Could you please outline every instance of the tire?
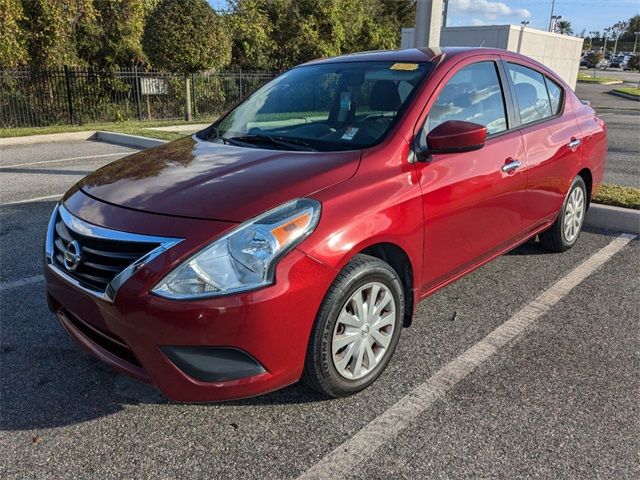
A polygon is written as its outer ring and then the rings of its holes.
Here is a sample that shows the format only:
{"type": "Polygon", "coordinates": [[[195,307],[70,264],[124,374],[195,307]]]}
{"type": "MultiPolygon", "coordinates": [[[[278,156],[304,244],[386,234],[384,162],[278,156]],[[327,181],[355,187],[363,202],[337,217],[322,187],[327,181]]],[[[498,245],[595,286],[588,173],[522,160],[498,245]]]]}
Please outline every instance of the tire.
{"type": "Polygon", "coordinates": [[[401,282],[395,270],[385,262],[377,258],[360,254],[353,258],[340,272],[328,290],[318,312],[309,341],[302,380],[311,388],[332,398],[348,396],[366,388],[379,377],[389,362],[396,348],[403,323],[404,309],[404,294],[401,282]],[[369,315],[370,298],[375,296],[373,313],[369,315]],[[337,348],[340,342],[351,341],[343,347],[337,348]],[[363,305],[358,316],[358,302],[363,305]],[[367,320],[357,322],[359,316],[367,320]],[[354,355],[362,350],[361,356],[354,355]]]}
{"type": "Polygon", "coordinates": [[[545,249],[555,252],[564,252],[571,248],[577,241],[584,222],[588,200],[587,195],[587,191],[585,183],[581,176],[576,176],[573,180],[570,187],[557,218],[553,225],[546,231],[539,235],[541,244],[545,249]],[[565,222],[573,221],[573,229],[565,229],[565,222]],[[576,198],[580,199],[580,202],[576,202],[576,198]]]}

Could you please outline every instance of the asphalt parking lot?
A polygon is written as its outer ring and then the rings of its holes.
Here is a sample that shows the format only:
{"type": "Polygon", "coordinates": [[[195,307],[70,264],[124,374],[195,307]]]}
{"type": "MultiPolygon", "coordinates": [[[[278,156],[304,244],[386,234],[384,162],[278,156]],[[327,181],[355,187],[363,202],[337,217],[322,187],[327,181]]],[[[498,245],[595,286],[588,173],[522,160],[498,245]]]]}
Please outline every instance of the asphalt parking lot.
{"type": "Polygon", "coordinates": [[[550,254],[529,243],[489,264],[423,302],[411,328],[404,330],[395,357],[379,381],[362,393],[344,400],[325,400],[298,384],[258,398],[219,404],[193,405],[169,403],[153,388],[117,374],[77,349],[46,308],[41,273],[41,247],[47,222],[58,195],[91,170],[133,150],[93,141],[3,148],[0,154],[0,287],[1,305],[0,466],[3,478],[59,479],[64,478],[369,478],[639,478],[640,427],[638,405],[640,394],[640,330],[638,319],[640,280],[640,243],[616,232],[584,231],[576,248],[564,254],[550,254]]]}
{"type": "MultiPolygon", "coordinates": [[[[617,85],[605,85],[578,83],[576,90],[578,97],[583,100],[589,100],[594,108],[605,121],[608,129],[608,163],[604,181],[608,183],[640,188],[640,102],[630,100],[615,96],[607,93],[617,85]]],[[[629,72],[607,72],[606,76],[615,75],[629,74],[629,72]]],[[[637,82],[637,72],[635,76],[637,82]]]]}

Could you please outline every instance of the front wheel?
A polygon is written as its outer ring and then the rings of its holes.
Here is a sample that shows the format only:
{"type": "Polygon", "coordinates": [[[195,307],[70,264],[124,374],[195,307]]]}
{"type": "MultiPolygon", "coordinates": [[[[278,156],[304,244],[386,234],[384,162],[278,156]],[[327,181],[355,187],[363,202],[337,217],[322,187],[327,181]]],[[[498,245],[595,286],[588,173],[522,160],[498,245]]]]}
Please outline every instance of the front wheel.
{"type": "Polygon", "coordinates": [[[587,204],[587,191],[585,183],[581,176],[576,176],[572,182],[557,219],[551,227],[540,235],[540,240],[543,247],[551,251],[562,252],[571,248],[577,241],[584,222],[587,204]]]}
{"type": "Polygon", "coordinates": [[[315,390],[334,398],[349,395],[364,389],[378,378],[390,360],[399,339],[404,311],[404,296],[401,282],[393,268],[382,260],[365,255],[358,255],[345,266],[329,289],[318,313],[309,342],[303,377],[305,383],[315,390]]]}

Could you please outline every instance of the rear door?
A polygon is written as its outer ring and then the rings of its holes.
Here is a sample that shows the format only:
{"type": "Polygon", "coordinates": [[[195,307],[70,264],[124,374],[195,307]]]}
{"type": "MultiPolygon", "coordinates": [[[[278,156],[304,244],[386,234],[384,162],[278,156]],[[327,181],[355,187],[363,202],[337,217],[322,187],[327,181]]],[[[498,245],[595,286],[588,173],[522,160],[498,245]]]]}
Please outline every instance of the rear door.
{"type": "Polygon", "coordinates": [[[526,208],[523,212],[523,226],[528,231],[532,231],[547,223],[554,221],[561,207],[571,181],[579,171],[582,136],[572,111],[571,102],[567,101],[564,87],[539,70],[516,60],[508,59],[504,64],[509,78],[515,102],[517,120],[520,125],[526,151],[527,160],[525,169],[528,178],[526,208]]]}
{"type": "Polygon", "coordinates": [[[485,145],[482,149],[470,152],[433,155],[429,161],[416,164],[424,201],[425,251],[424,259],[425,290],[430,290],[456,277],[514,242],[522,233],[522,212],[525,206],[526,180],[523,167],[525,153],[520,131],[509,131],[507,110],[509,106],[505,101],[503,85],[506,77],[495,57],[483,56],[467,59],[454,66],[439,84],[427,107],[428,116],[422,127],[421,138],[438,125],[449,120],[464,120],[486,125],[489,134],[485,145]]]}

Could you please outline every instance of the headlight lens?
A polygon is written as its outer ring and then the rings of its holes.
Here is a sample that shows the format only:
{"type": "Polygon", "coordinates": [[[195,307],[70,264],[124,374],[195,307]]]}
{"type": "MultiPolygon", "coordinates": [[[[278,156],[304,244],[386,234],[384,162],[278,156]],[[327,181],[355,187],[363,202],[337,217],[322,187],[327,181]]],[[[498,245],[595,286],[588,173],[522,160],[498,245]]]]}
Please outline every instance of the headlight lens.
{"type": "Polygon", "coordinates": [[[217,240],[183,263],[175,269],[153,288],[152,292],[165,298],[180,299],[216,296],[248,290],[268,285],[273,282],[273,268],[279,258],[300,242],[314,230],[318,222],[320,214],[320,203],[310,199],[298,199],[279,206],[239,226],[223,237],[217,240]]]}

